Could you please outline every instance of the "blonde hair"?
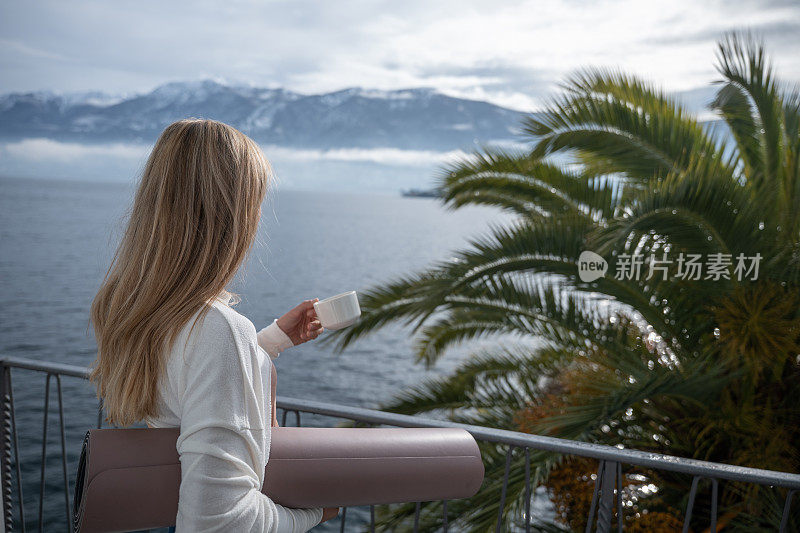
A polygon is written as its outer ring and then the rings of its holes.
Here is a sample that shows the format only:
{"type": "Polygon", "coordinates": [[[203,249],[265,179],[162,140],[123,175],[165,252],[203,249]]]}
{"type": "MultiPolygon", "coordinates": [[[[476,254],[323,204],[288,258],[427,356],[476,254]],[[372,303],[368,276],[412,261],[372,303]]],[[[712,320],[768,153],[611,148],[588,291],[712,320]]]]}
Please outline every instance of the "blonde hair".
{"type": "Polygon", "coordinates": [[[263,201],[272,178],[271,168],[257,144],[241,132],[223,123],[210,120],[188,119],[175,122],[165,129],[152,150],[138,186],[126,229],[102,284],[91,305],[90,320],[93,326],[99,352],[89,378],[98,385],[98,396],[102,398],[109,422],[124,426],[156,415],[158,382],[165,366],[165,356],[183,327],[197,311],[202,310],[197,319],[203,318],[211,307],[206,303],[221,295],[239,301],[238,295],[224,290],[249,252],[256,235],[263,201]]]}

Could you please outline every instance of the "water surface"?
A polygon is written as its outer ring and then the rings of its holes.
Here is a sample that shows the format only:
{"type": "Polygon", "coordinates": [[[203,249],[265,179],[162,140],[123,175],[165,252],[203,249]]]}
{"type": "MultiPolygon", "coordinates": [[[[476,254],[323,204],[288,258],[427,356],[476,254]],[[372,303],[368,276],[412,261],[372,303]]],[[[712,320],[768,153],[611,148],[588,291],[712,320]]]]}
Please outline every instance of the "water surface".
{"type": "MultiPolygon", "coordinates": [[[[389,195],[275,190],[265,202],[257,244],[230,289],[240,294],[243,302],[234,307],[261,328],[304,299],[329,296],[352,289],[359,290],[419,270],[436,260],[446,260],[471,237],[486,230],[489,222],[504,219],[494,210],[474,207],[446,212],[436,200],[389,195]]],[[[134,191],[132,185],[72,181],[1,178],[0,183],[0,295],[5,303],[0,309],[0,354],[86,366],[95,358],[95,342],[88,325],[88,310],[122,233],[134,191]]],[[[468,347],[454,349],[431,371],[413,363],[411,338],[406,328],[390,326],[363,339],[339,355],[312,342],[285,350],[276,361],[280,395],[374,408],[399,391],[426,378],[447,373],[468,351],[468,347]]],[[[37,507],[45,376],[21,371],[13,374],[22,461],[27,521],[32,527],[37,507]]],[[[84,381],[65,378],[62,383],[66,410],[66,437],[71,481],[82,436],[95,419],[96,402],[92,388],[84,381]]],[[[60,460],[54,452],[48,461],[45,507],[49,527],[60,529],[65,515],[60,460]]],[[[53,381],[48,447],[53,452],[60,448],[58,417],[55,404],[57,382],[53,381]]]]}

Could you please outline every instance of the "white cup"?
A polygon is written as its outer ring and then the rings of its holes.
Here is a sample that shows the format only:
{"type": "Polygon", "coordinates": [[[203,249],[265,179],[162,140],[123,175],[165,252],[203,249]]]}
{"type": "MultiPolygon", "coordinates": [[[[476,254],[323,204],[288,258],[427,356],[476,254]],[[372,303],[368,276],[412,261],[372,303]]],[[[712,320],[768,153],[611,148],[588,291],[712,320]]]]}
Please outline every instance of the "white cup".
{"type": "Polygon", "coordinates": [[[335,295],[314,303],[314,308],[322,326],[327,329],[332,330],[342,329],[355,323],[361,315],[359,304],[356,291],[351,291],[335,295]]]}

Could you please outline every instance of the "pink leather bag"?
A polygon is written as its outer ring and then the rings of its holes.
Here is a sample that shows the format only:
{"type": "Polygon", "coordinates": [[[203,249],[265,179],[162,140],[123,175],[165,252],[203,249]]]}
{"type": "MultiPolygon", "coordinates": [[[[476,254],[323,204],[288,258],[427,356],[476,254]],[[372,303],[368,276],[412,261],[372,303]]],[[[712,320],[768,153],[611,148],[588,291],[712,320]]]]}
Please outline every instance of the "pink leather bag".
{"type": "MultiPolygon", "coordinates": [[[[476,494],[483,480],[484,469],[477,443],[469,433],[461,429],[429,428],[311,428],[273,427],[263,492],[276,502],[294,508],[337,507],[466,498],[476,494]]],[[[85,437],[79,463],[75,489],[74,514],[75,532],[131,531],[175,525],[181,472],[176,445],[179,429],[92,429],[85,437]]]]}

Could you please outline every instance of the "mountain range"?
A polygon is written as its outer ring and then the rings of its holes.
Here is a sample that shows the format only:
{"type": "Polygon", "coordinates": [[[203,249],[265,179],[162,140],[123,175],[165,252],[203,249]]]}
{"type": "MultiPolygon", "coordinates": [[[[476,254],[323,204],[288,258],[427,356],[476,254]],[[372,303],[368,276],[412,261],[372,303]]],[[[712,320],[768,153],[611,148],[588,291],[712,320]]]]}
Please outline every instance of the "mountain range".
{"type": "Polygon", "coordinates": [[[118,142],[151,144],[168,124],[180,118],[195,117],[215,119],[231,124],[262,144],[326,150],[340,148],[391,148],[425,150],[452,150],[494,141],[518,141],[517,130],[524,113],[485,102],[458,98],[427,88],[388,91],[354,88],[322,94],[306,95],[282,89],[229,85],[210,80],[175,82],[162,85],[148,93],[117,97],[99,92],[60,94],[48,92],[13,93],[0,96],[0,141],[40,138],[81,143],[101,143],[118,142]]]}

